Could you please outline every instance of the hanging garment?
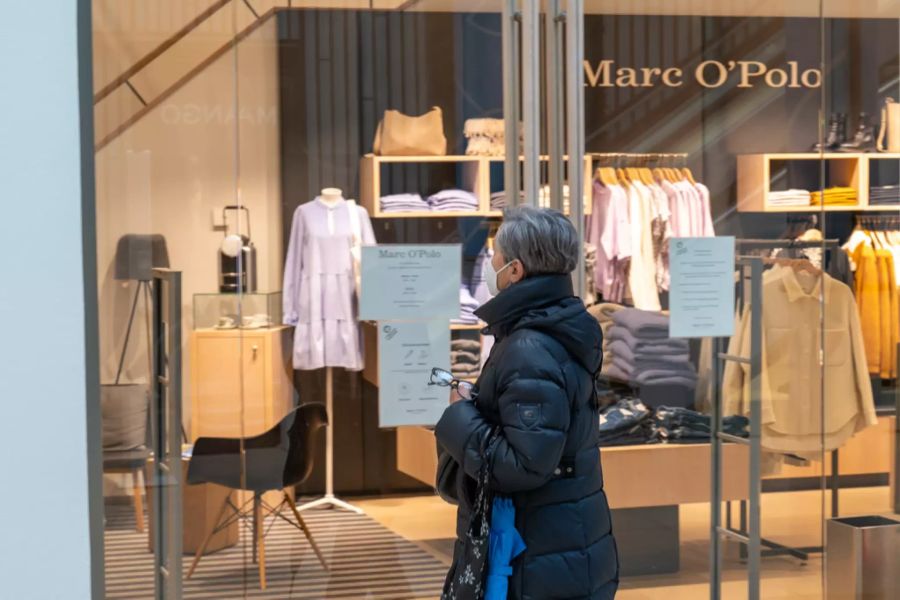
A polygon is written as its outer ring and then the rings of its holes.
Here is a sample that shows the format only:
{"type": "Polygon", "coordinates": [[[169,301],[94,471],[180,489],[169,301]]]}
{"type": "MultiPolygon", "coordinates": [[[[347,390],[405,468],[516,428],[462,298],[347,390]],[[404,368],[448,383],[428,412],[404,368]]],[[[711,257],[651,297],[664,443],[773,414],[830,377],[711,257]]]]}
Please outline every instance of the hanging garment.
{"type": "MultiPolygon", "coordinates": [[[[815,460],[821,457],[821,452],[840,448],[854,433],[877,423],[860,320],[851,290],[825,273],[820,276],[783,266],[777,266],[763,275],[762,356],[761,393],[762,413],[762,447],[770,451],[791,453],[815,460]],[[819,367],[821,329],[820,325],[822,285],[824,289],[824,369],[819,367]]],[[[748,365],[729,362],[725,368],[723,390],[725,413],[748,415],[750,410],[750,374],[748,365]]],[[[746,305],[737,332],[730,342],[729,355],[751,356],[750,306],[746,305]]]]}
{"type": "Polygon", "coordinates": [[[701,225],[699,229],[699,237],[714,237],[715,233],[711,213],[711,202],[709,189],[704,184],[697,182],[695,187],[700,195],[701,201],[700,207],[701,215],[701,225]]]}
{"type": "Polygon", "coordinates": [[[593,185],[593,209],[588,225],[587,240],[597,248],[594,272],[595,289],[607,300],[615,302],[623,302],[627,283],[627,270],[632,254],[632,241],[629,220],[629,202],[627,193],[621,186],[615,185],[606,186],[596,180],[593,185]]]}
{"type": "Polygon", "coordinates": [[[635,181],[628,188],[630,229],[632,237],[633,248],[628,277],[628,282],[633,304],[637,308],[650,311],[659,311],[661,307],[656,280],[656,265],[653,250],[652,227],[653,216],[652,201],[652,193],[646,185],[635,181]]]}
{"type": "MultiPolygon", "coordinates": [[[[328,367],[341,367],[351,370],[362,370],[363,356],[358,323],[351,255],[352,227],[346,201],[342,199],[332,206],[318,198],[299,206],[294,213],[284,274],[283,295],[283,323],[295,327],[293,354],[294,369],[307,370],[328,367]]],[[[363,246],[376,243],[367,211],[358,205],[363,246]]]]}

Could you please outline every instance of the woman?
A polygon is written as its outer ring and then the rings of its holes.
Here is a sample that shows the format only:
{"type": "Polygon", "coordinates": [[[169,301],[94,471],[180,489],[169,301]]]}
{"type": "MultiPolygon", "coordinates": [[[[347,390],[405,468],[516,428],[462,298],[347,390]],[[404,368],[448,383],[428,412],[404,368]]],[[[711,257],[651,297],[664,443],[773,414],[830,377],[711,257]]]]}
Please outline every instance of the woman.
{"type": "Polygon", "coordinates": [[[482,441],[493,427],[500,425],[500,437],[491,465],[493,491],[512,497],[516,510],[516,526],[528,549],[514,561],[508,597],[517,600],[573,599],[600,600],[613,599],[618,585],[618,563],[602,476],[597,441],[599,424],[592,379],[601,367],[601,331],[597,322],[586,312],[583,302],[573,294],[571,275],[581,250],[576,232],[566,217],[555,211],[519,207],[507,211],[494,243],[495,255],[486,270],[487,282],[496,296],[476,311],[495,337],[495,345],[478,381],[475,401],[459,401],[448,406],[435,430],[441,452],[449,453],[459,465],[457,535],[451,577],[459,565],[470,514],[475,477],[480,468],[482,441]]]}

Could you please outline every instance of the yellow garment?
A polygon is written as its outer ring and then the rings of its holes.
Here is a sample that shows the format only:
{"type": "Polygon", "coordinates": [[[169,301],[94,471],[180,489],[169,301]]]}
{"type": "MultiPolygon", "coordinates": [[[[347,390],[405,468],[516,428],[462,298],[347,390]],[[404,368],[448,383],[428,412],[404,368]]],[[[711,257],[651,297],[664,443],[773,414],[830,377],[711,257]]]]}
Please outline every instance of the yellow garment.
{"type": "Polygon", "coordinates": [[[811,205],[818,206],[824,204],[828,206],[849,206],[858,204],[858,195],[855,188],[847,187],[832,187],[823,191],[815,191],[811,192],[811,205]]]}
{"type": "Polygon", "coordinates": [[[865,352],[869,374],[880,374],[881,358],[881,306],[879,272],[875,251],[868,243],[859,243],[852,253],[852,261],[857,267],[855,277],[855,295],[864,342],[865,352]]]}
{"type": "MultiPolygon", "coordinates": [[[[761,402],[762,406],[762,447],[768,450],[785,453],[803,453],[807,456],[839,448],[855,433],[877,423],[859,316],[851,289],[826,274],[816,275],[782,266],[777,266],[763,275],[763,286],[761,402]],[[824,348],[822,343],[820,292],[824,288],[824,348]],[[824,360],[824,369],[819,366],[820,350],[824,360]]],[[[750,365],[728,362],[725,369],[723,394],[726,414],[748,414],[750,410],[750,365]]],[[[738,332],[731,340],[729,354],[750,357],[750,306],[744,310],[738,332]]]]}
{"type": "Polygon", "coordinates": [[[880,324],[879,332],[880,342],[880,376],[885,379],[894,379],[897,375],[897,363],[898,321],[898,301],[894,270],[893,255],[890,250],[880,249],[875,250],[878,269],[879,297],[880,314],[879,318],[880,324]]]}

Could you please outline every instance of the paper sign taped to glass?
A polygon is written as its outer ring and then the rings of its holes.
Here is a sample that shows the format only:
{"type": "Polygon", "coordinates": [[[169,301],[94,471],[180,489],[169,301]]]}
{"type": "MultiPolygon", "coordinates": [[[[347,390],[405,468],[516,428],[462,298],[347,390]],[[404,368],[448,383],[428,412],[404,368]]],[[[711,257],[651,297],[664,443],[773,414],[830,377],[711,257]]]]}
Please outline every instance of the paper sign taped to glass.
{"type": "Polygon", "coordinates": [[[460,315],[459,290],[462,265],[460,244],[387,245],[363,246],[361,257],[362,280],[359,319],[364,320],[417,320],[440,319],[448,320],[460,315]]]}
{"type": "Polygon", "coordinates": [[[449,388],[429,385],[432,367],[450,368],[450,330],[446,319],[420,322],[378,322],[379,352],[379,426],[383,428],[403,426],[434,426],[449,403],[449,388]]]}
{"type": "Polygon", "coordinates": [[[734,262],[735,237],[722,236],[698,238],[671,238],[670,243],[670,338],[724,337],[734,335],[734,303],[735,299],[734,262]]]}

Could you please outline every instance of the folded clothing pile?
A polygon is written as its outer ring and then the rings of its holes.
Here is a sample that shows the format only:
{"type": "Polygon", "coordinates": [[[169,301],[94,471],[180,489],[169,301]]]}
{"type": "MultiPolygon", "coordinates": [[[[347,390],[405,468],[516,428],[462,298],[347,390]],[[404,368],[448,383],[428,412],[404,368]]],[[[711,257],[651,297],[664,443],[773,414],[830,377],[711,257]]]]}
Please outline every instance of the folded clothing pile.
{"type": "Polygon", "coordinates": [[[869,205],[889,205],[900,204],[900,186],[894,185],[886,185],[882,186],[874,186],[870,188],[869,195],[869,205]]]}
{"type": "MultiPolygon", "coordinates": [[[[506,193],[504,190],[500,190],[491,194],[490,199],[490,209],[496,211],[501,211],[511,205],[509,201],[506,193]]],[[[525,199],[524,190],[519,193],[520,199],[519,204],[523,204],[525,199]]]]}
{"type": "Polygon", "coordinates": [[[584,299],[586,304],[591,305],[596,301],[595,282],[595,269],[597,261],[597,249],[595,245],[585,241],[584,246],[585,288],[584,299]]]}
{"type": "Polygon", "coordinates": [[[826,205],[827,206],[854,206],[858,204],[858,196],[855,188],[847,187],[832,187],[824,190],[824,192],[817,191],[811,192],[811,205],[816,206],[826,205]]]}
{"type": "MultiPolygon", "coordinates": [[[[551,201],[550,186],[548,185],[540,187],[539,194],[538,204],[540,208],[551,208],[551,201]]],[[[562,211],[568,214],[570,206],[570,194],[568,185],[563,185],[563,206],[562,211]]]]}
{"type": "Polygon", "coordinates": [[[381,211],[385,213],[405,212],[416,211],[427,211],[431,210],[430,205],[418,194],[396,194],[380,197],[381,211]]]}
{"type": "Polygon", "coordinates": [[[809,191],[800,189],[790,189],[783,191],[770,191],[768,195],[768,203],[773,206],[780,206],[784,207],[797,206],[809,206],[811,203],[811,195],[809,191]]]}
{"type": "Polygon", "coordinates": [[[598,446],[613,446],[645,444],[651,440],[650,429],[651,411],[639,400],[631,398],[624,398],[604,409],[600,414],[600,420],[598,446]]]}
{"type": "Polygon", "coordinates": [[[697,374],[691,362],[688,341],[683,339],[673,339],[669,337],[669,317],[660,313],[630,308],[626,308],[612,313],[613,324],[608,331],[609,350],[612,356],[612,363],[606,373],[609,377],[638,386],[682,386],[692,390],[696,388],[697,374]]]}
{"type": "Polygon", "coordinates": [[[477,340],[462,338],[458,338],[451,341],[451,371],[454,377],[461,379],[471,379],[475,378],[480,374],[481,366],[481,345],[477,340]]]}
{"type": "Polygon", "coordinates": [[[609,337],[609,333],[610,329],[614,324],[612,317],[614,313],[625,308],[624,306],[613,303],[599,303],[588,307],[588,311],[598,322],[601,328],[603,335],[602,349],[603,351],[603,358],[601,370],[601,375],[608,375],[609,371],[613,364],[613,355],[610,349],[611,341],[609,337]]]}
{"type": "Polygon", "coordinates": [[[462,212],[477,211],[479,207],[479,202],[477,197],[471,192],[465,190],[453,189],[447,189],[439,192],[428,197],[427,202],[433,211],[444,212],[462,212]]]}
{"type": "Polygon", "coordinates": [[[480,306],[492,298],[485,276],[485,269],[487,262],[491,260],[493,255],[492,251],[485,248],[475,257],[473,266],[471,272],[472,274],[470,280],[466,282],[471,295],[480,306]]]}
{"type": "Polygon", "coordinates": [[[460,288],[460,313],[459,317],[451,320],[451,323],[463,325],[477,325],[479,321],[478,317],[473,313],[478,309],[480,304],[472,295],[468,286],[464,283],[460,288]]]}
{"type": "MultiPolygon", "coordinates": [[[[466,154],[472,156],[504,156],[506,152],[505,141],[505,123],[504,119],[486,118],[475,118],[464,121],[464,135],[467,139],[466,154]]],[[[518,129],[521,142],[523,130],[521,122],[518,129]]]]}
{"type": "MultiPolygon", "coordinates": [[[[660,406],[655,410],[650,423],[651,434],[653,439],[661,443],[677,443],[708,442],[711,438],[711,417],[686,408],[660,406]]],[[[749,419],[741,415],[735,415],[722,418],[722,432],[739,437],[749,437],[749,419]]]]}

